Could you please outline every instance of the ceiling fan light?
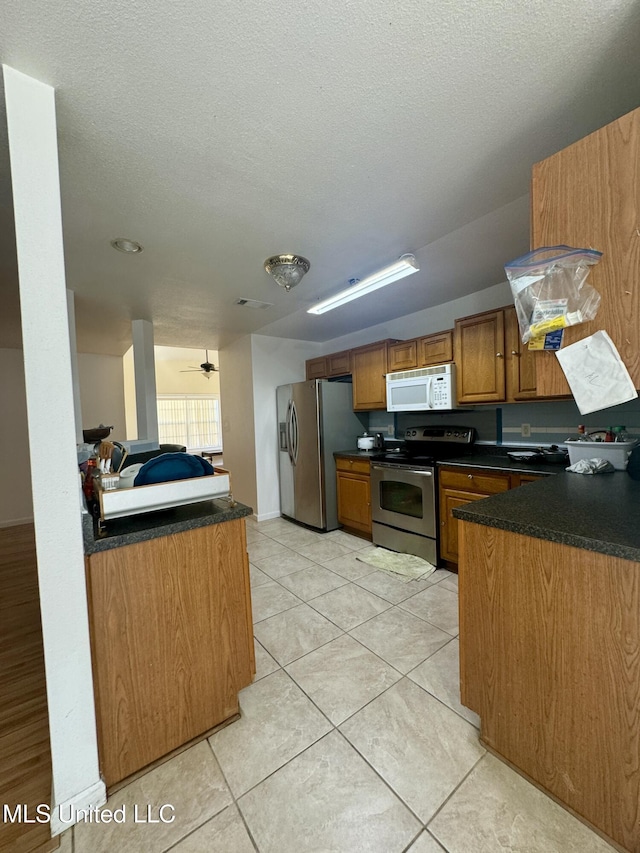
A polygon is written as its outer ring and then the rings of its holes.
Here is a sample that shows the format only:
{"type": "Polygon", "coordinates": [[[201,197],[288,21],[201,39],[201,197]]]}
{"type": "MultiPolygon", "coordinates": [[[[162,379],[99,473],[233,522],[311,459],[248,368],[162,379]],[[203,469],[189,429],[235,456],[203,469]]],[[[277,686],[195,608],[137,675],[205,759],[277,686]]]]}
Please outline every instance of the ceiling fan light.
{"type": "Polygon", "coordinates": [[[419,267],[413,254],[404,254],[396,262],[357,282],[344,290],[308,309],[307,313],[319,315],[403,278],[418,271],[419,267]]]}
{"type": "Polygon", "coordinates": [[[292,254],[281,254],[268,258],[264,263],[265,271],[272,276],[278,285],[282,287],[288,292],[291,288],[296,286],[310,269],[310,262],[304,257],[292,254]]]}

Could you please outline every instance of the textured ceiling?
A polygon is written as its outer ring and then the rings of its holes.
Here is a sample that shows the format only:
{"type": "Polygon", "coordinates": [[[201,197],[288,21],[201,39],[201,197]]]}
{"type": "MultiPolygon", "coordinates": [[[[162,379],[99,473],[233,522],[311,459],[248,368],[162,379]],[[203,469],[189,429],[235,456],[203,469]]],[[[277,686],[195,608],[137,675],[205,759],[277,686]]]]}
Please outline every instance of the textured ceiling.
{"type": "MultiPolygon", "coordinates": [[[[532,164],[640,104],[640,5],[632,0],[576,2],[536,0],[309,0],[304,5],[290,0],[152,2],[36,0],[5,5],[0,36],[1,61],[56,87],[67,282],[76,293],[79,349],[122,354],[130,343],[130,319],[152,319],[158,344],[216,349],[250,330],[321,342],[503,281],[503,263],[528,249],[528,187],[532,164]],[[305,307],[408,252],[416,253],[422,270],[388,289],[320,317],[307,316],[305,307]],[[310,258],[311,270],[296,290],[285,294],[262,270],[265,257],[290,250],[310,258]],[[140,241],[146,249],[139,257],[113,251],[108,241],[121,235],[140,241]],[[233,305],[240,296],[271,302],[274,306],[258,311],[233,305]]],[[[11,252],[10,192],[6,174],[6,129],[0,128],[0,285],[7,310],[0,322],[0,345],[10,345],[15,331],[15,265],[11,252]]]]}

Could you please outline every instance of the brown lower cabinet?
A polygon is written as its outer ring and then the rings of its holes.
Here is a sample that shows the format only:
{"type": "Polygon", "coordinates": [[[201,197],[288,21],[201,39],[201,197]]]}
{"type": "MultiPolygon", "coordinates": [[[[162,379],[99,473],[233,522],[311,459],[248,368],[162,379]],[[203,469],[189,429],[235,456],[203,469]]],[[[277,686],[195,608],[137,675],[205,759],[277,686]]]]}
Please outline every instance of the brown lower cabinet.
{"type": "Polygon", "coordinates": [[[372,533],[371,514],[370,473],[370,462],[365,459],[356,459],[337,457],[336,462],[338,522],[346,528],[371,538],[372,533]]]}
{"type": "Polygon", "coordinates": [[[476,468],[459,468],[441,468],[439,475],[439,501],[440,535],[439,541],[440,557],[450,563],[457,564],[459,559],[458,532],[459,521],[453,516],[453,510],[460,506],[519,486],[538,479],[545,475],[529,474],[521,474],[476,468]]]}
{"type": "Polygon", "coordinates": [[[100,769],[109,787],[239,713],[237,692],[251,682],[255,671],[248,562],[244,519],[237,519],[89,555],[86,560],[100,769]]]}
{"type": "Polygon", "coordinates": [[[460,520],[460,673],[462,702],[481,716],[481,742],[620,846],[615,849],[640,852],[640,771],[637,760],[640,735],[639,695],[640,591],[637,562],[460,520]]]}

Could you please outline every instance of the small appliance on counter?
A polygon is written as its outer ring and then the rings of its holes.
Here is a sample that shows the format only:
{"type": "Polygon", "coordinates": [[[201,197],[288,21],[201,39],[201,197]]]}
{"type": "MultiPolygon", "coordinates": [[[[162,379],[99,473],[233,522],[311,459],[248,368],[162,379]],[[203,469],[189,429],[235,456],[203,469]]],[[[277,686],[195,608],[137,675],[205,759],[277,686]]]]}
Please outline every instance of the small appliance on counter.
{"type": "Polygon", "coordinates": [[[357,450],[370,450],[374,449],[375,445],[375,437],[370,435],[365,431],[362,435],[357,436],[357,450]]]}

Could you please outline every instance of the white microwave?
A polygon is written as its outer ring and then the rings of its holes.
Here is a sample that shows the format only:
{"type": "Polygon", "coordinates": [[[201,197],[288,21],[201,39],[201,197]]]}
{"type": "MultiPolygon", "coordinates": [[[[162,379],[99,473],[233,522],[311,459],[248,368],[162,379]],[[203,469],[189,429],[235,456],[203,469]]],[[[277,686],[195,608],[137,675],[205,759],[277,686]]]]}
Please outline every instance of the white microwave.
{"type": "Polygon", "coordinates": [[[456,381],[455,364],[450,363],[418,369],[391,373],[386,375],[387,411],[391,412],[436,411],[452,410],[456,405],[456,381]]]}

